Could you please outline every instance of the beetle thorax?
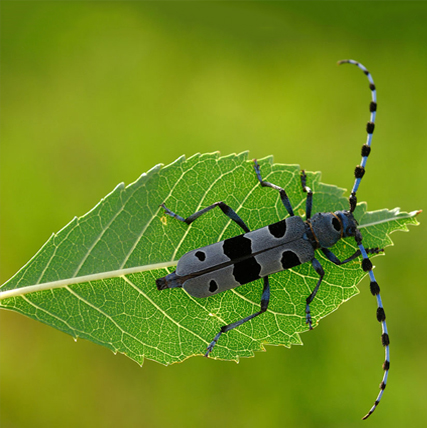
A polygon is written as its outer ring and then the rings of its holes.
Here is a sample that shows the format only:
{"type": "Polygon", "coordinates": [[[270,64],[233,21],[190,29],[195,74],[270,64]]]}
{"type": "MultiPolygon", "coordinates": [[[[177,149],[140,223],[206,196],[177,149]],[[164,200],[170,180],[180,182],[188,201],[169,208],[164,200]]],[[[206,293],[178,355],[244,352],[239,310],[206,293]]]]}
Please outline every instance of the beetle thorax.
{"type": "Polygon", "coordinates": [[[332,247],[334,245],[343,237],[355,236],[357,228],[357,222],[354,218],[352,213],[348,211],[335,211],[337,212],[321,213],[317,213],[312,216],[312,218],[306,221],[310,228],[314,238],[317,247],[324,248],[332,247]]]}
{"type": "Polygon", "coordinates": [[[317,213],[313,215],[311,219],[307,221],[311,229],[314,236],[315,240],[319,247],[324,248],[331,247],[337,243],[341,239],[343,235],[343,229],[341,219],[334,213],[317,213]]]}

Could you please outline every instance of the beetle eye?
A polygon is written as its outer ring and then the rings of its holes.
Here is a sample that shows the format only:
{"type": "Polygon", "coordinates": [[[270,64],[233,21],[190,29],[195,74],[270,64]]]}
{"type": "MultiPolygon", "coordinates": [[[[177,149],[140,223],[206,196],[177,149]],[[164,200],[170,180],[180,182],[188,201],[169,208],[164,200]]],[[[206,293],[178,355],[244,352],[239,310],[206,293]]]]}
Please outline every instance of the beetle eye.
{"type": "Polygon", "coordinates": [[[332,220],[332,224],[335,230],[339,232],[341,231],[341,225],[340,221],[336,218],[334,217],[332,220]]]}

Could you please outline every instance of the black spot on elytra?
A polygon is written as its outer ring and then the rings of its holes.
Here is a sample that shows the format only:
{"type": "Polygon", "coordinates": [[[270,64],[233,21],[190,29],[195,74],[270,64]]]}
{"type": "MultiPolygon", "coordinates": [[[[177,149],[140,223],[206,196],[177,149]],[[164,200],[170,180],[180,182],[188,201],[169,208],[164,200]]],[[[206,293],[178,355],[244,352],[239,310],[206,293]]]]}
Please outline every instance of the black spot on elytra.
{"type": "Polygon", "coordinates": [[[201,251],[197,251],[195,254],[195,255],[200,261],[204,261],[206,259],[206,255],[205,253],[201,251]]]}
{"type": "Polygon", "coordinates": [[[235,237],[224,240],[223,247],[224,254],[232,260],[240,258],[251,255],[252,249],[251,240],[243,235],[240,235],[235,237]]]}
{"type": "Polygon", "coordinates": [[[276,238],[281,238],[285,235],[286,231],[286,221],[284,220],[281,221],[270,225],[268,227],[269,232],[276,238]]]}
{"type": "Polygon", "coordinates": [[[249,258],[241,261],[234,264],[233,269],[233,275],[236,281],[242,285],[256,280],[260,278],[259,273],[260,275],[261,267],[254,257],[249,258]]]}
{"type": "Polygon", "coordinates": [[[283,269],[288,269],[301,264],[300,260],[294,252],[289,250],[287,250],[282,253],[281,263],[283,267],[283,269]]]}
{"type": "Polygon", "coordinates": [[[211,280],[209,284],[209,291],[212,293],[216,292],[218,289],[218,285],[215,280],[211,280]]]}

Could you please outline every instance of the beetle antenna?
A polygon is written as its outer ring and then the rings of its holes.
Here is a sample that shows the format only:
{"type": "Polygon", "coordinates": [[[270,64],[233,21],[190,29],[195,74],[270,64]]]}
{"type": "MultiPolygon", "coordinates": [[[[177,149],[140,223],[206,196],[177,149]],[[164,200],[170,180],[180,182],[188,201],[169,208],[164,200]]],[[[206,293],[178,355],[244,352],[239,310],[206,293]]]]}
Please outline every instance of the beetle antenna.
{"type": "MultiPolygon", "coordinates": [[[[362,419],[366,419],[374,412],[380,401],[387,383],[390,364],[389,339],[386,322],[386,318],[380,294],[380,289],[372,270],[373,266],[362,243],[362,236],[359,230],[356,230],[355,238],[360,251],[363,258],[362,263],[362,269],[370,275],[370,285],[371,293],[377,298],[377,319],[381,324],[382,329],[381,342],[385,349],[385,360],[383,366],[384,373],[380,386],[380,390],[374,404],[366,415],[362,419]]],[[[369,107],[370,113],[370,119],[367,124],[366,128],[367,132],[367,141],[362,147],[362,159],[361,164],[356,166],[354,173],[355,177],[354,185],[349,198],[350,208],[350,212],[354,212],[357,204],[357,199],[356,194],[362,178],[365,172],[366,162],[371,150],[372,137],[375,126],[375,120],[377,107],[376,96],[376,89],[373,78],[368,70],[363,65],[356,61],[352,60],[342,60],[337,64],[349,63],[355,65],[360,68],[369,79],[369,86],[372,96],[372,100],[369,107]]]]}
{"type": "Polygon", "coordinates": [[[357,199],[356,194],[362,178],[365,172],[365,167],[371,148],[372,136],[374,131],[377,106],[376,97],[376,89],[371,73],[360,63],[353,60],[342,60],[337,63],[339,64],[343,64],[347,63],[355,65],[362,70],[369,80],[369,86],[372,96],[372,100],[369,107],[370,113],[370,119],[367,124],[366,128],[367,132],[367,141],[362,147],[362,159],[361,164],[356,166],[354,174],[355,176],[355,182],[349,198],[350,208],[350,212],[354,212],[357,204],[357,199]]]}
{"type": "Polygon", "coordinates": [[[377,309],[376,314],[377,320],[381,323],[382,331],[381,340],[382,344],[385,349],[385,360],[382,367],[383,367],[384,372],[382,380],[379,386],[380,390],[374,404],[366,415],[361,419],[365,420],[374,412],[380,401],[386,387],[390,365],[389,337],[386,322],[386,317],[380,295],[380,288],[374,276],[372,263],[368,257],[367,251],[362,244],[362,236],[359,230],[357,230],[355,238],[363,259],[362,260],[362,269],[369,274],[370,280],[370,288],[372,295],[376,297],[377,301],[377,309]]]}

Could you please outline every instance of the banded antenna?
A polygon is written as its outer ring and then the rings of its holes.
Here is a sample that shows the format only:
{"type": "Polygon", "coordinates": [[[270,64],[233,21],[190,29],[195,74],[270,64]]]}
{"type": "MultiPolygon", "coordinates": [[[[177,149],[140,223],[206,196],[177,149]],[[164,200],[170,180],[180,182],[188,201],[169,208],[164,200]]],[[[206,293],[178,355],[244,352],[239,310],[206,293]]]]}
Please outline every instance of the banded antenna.
{"type": "Polygon", "coordinates": [[[361,164],[356,166],[354,173],[355,177],[355,182],[349,198],[350,208],[350,212],[354,212],[357,204],[357,199],[356,194],[362,178],[364,176],[366,163],[371,150],[371,146],[372,138],[375,126],[375,120],[377,107],[376,96],[376,88],[371,74],[363,65],[356,61],[352,60],[342,60],[337,63],[339,64],[350,63],[360,68],[368,78],[370,83],[369,86],[372,96],[372,100],[369,107],[370,111],[370,122],[369,120],[366,127],[367,135],[367,141],[362,147],[361,156],[362,154],[362,159],[361,164]]]}
{"type": "MultiPolygon", "coordinates": [[[[367,252],[362,243],[362,235],[357,229],[355,238],[361,254],[363,258],[362,263],[362,267],[364,271],[369,273],[370,281],[370,290],[377,300],[377,310],[376,314],[377,320],[381,323],[382,329],[381,342],[385,349],[385,360],[382,367],[384,371],[383,377],[379,386],[380,391],[373,405],[369,411],[362,419],[365,420],[374,412],[380,401],[387,383],[389,369],[390,365],[389,342],[389,338],[385,320],[386,318],[380,295],[380,289],[372,270],[372,263],[368,257],[367,252]]],[[[342,64],[347,63],[355,65],[360,68],[369,79],[369,86],[372,96],[372,100],[370,104],[370,120],[367,124],[367,141],[362,147],[362,159],[361,164],[356,166],[355,171],[355,182],[349,198],[350,208],[350,212],[354,212],[357,202],[356,194],[362,178],[365,172],[365,167],[371,148],[372,137],[375,126],[375,120],[377,107],[376,96],[376,88],[372,77],[370,73],[363,65],[356,61],[352,60],[342,60],[337,63],[342,64]]]]}

